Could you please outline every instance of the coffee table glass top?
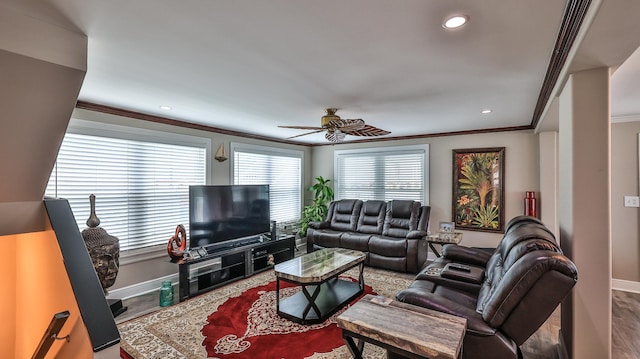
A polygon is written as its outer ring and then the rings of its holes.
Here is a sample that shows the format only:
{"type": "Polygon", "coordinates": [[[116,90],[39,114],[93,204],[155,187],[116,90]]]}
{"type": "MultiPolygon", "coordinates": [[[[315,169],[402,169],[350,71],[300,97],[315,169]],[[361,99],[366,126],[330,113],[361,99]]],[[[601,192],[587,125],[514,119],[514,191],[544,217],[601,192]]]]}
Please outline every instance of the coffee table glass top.
{"type": "Polygon", "coordinates": [[[321,250],[315,251],[276,265],[274,269],[277,277],[287,279],[301,283],[305,283],[322,282],[338,273],[354,266],[359,263],[364,262],[366,256],[363,252],[340,248],[326,248],[321,250]]]}

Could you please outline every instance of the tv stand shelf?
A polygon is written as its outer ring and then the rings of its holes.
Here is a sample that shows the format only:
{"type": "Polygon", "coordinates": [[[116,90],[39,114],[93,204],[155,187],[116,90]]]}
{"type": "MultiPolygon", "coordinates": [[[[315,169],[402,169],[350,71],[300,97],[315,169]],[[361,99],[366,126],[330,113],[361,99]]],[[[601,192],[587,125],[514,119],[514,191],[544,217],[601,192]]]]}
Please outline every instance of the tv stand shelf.
{"type": "Polygon", "coordinates": [[[275,264],[291,259],[294,255],[295,235],[285,235],[275,240],[253,243],[249,243],[230,248],[219,248],[207,255],[202,257],[179,261],[179,300],[181,301],[231,282],[271,268],[275,264]]]}

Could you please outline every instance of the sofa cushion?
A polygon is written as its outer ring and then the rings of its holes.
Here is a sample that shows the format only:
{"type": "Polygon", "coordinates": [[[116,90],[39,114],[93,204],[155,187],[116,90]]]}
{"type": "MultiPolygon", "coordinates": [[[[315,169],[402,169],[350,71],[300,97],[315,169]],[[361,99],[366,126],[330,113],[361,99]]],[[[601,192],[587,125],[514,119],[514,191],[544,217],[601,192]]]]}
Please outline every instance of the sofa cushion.
{"type": "Polygon", "coordinates": [[[371,266],[393,270],[401,272],[406,272],[406,257],[390,257],[369,252],[369,263],[371,266]]]}
{"type": "Polygon", "coordinates": [[[361,233],[378,234],[382,233],[384,222],[386,215],[386,201],[370,200],[363,203],[358,220],[357,231],[361,233]]]}
{"type": "Polygon", "coordinates": [[[345,232],[340,238],[340,247],[349,249],[353,249],[357,251],[365,252],[369,252],[369,238],[371,238],[371,234],[366,234],[349,232],[345,232]]]}
{"type": "Polygon", "coordinates": [[[415,201],[407,200],[393,200],[388,202],[383,230],[383,235],[387,236],[404,238],[408,232],[417,230],[418,218],[420,210],[420,203],[415,201]]]}
{"type": "Polygon", "coordinates": [[[382,237],[374,235],[369,239],[369,252],[383,255],[389,257],[406,257],[407,253],[407,242],[405,239],[386,237],[382,237]]]}
{"type": "Polygon", "coordinates": [[[352,199],[345,199],[333,202],[332,202],[330,210],[328,215],[331,219],[331,229],[339,231],[355,231],[358,222],[358,218],[362,204],[362,200],[352,199]]]}

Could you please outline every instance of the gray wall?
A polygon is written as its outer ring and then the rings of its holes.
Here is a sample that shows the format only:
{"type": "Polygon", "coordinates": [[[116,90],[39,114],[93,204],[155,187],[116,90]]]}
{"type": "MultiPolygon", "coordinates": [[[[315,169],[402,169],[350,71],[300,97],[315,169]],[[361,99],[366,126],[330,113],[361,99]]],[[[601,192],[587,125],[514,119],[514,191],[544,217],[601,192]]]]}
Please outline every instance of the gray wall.
{"type": "Polygon", "coordinates": [[[640,122],[612,123],[611,138],[611,197],[612,251],[612,278],[640,282],[640,267],[639,258],[640,254],[639,231],[639,208],[625,207],[623,200],[625,195],[637,196],[639,188],[638,147],[638,133],[640,133],[640,122]]]}
{"type": "MultiPolygon", "coordinates": [[[[430,225],[431,230],[437,228],[439,221],[450,221],[452,206],[452,149],[492,147],[506,147],[505,156],[505,217],[506,221],[515,216],[523,213],[523,200],[525,191],[539,191],[538,136],[531,131],[508,132],[454,136],[409,140],[381,142],[373,144],[351,144],[333,145],[314,147],[312,151],[311,178],[322,176],[330,179],[334,179],[334,167],[333,154],[335,150],[385,146],[397,146],[429,143],[430,147],[429,181],[430,181],[429,195],[431,208],[430,225]]],[[[498,234],[472,231],[463,231],[463,244],[471,246],[495,247],[502,236],[498,234]]],[[[544,201],[544,193],[539,200],[544,201]]]]}

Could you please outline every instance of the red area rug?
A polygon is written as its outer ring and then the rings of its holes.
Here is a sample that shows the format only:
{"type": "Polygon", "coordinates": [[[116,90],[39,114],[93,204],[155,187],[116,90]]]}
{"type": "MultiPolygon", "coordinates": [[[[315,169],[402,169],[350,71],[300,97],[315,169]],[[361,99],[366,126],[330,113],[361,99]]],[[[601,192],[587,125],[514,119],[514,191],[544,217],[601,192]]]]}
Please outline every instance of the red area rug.
{"type": "Polygon", "coordinates": [[[125,350],[121,348],[120,351],[120,357],[123,359],[136,359],[134,358],[128,354],[125,350]]]}
{"type": "MultiPolygon", "coordinates": [[[[201,330],[205,337],[204,342],[208,356],[222,359],[259,358],[304,358],[316,353],[325,353],[343,345],[341,331],[336,324],[335,317],[345,309],[341,310],[334,316],[322,323],[311,325],[303,325],[292,322],[277,315],[275,306],[276,296],[276,282],[273,281],[266,285],[253,288],[243,293],[240,297],[231,299],[225,303],[206,319],[210,322],[201,330]],[[293,343],[307,343],[310,345],[290,345],[293,343]]],[[[281,283],[281,295],[288,296],[296,292],[298,288],[286,283],[281,283]]],[[[371,286],[365,286],[365,293],[373,293],[371,286]]],[[[354,302],[363,296],[359,296],[354,302]]]]}
{"type": "MultiPolygon", "coordinates": [[[[126,359],[163,358],[209,358],[228,359],[249,358],[254,359],[351,358],[334,319],[346,309],[345,307],[321,324],[301,325],[279,317],[276,312],[274,276],[272,272],[265,272],[217,289],[184,302],[118,325],[121,335],[121,358],[126,359]]],[[[365,268],[365,293],[376,293],[392,298],[396,291],[407,286],[413,276],[365,268]]],[[[297,293],[301,288],[282,283],[280,291],[281,298],[297,293]]],[[[375,346],[369,349],[365,346],[366,358],[385,358],[384,352],[375,346]]],[[[357,271],[348,271],[343,278],[357,278],[357,271]]]]}

